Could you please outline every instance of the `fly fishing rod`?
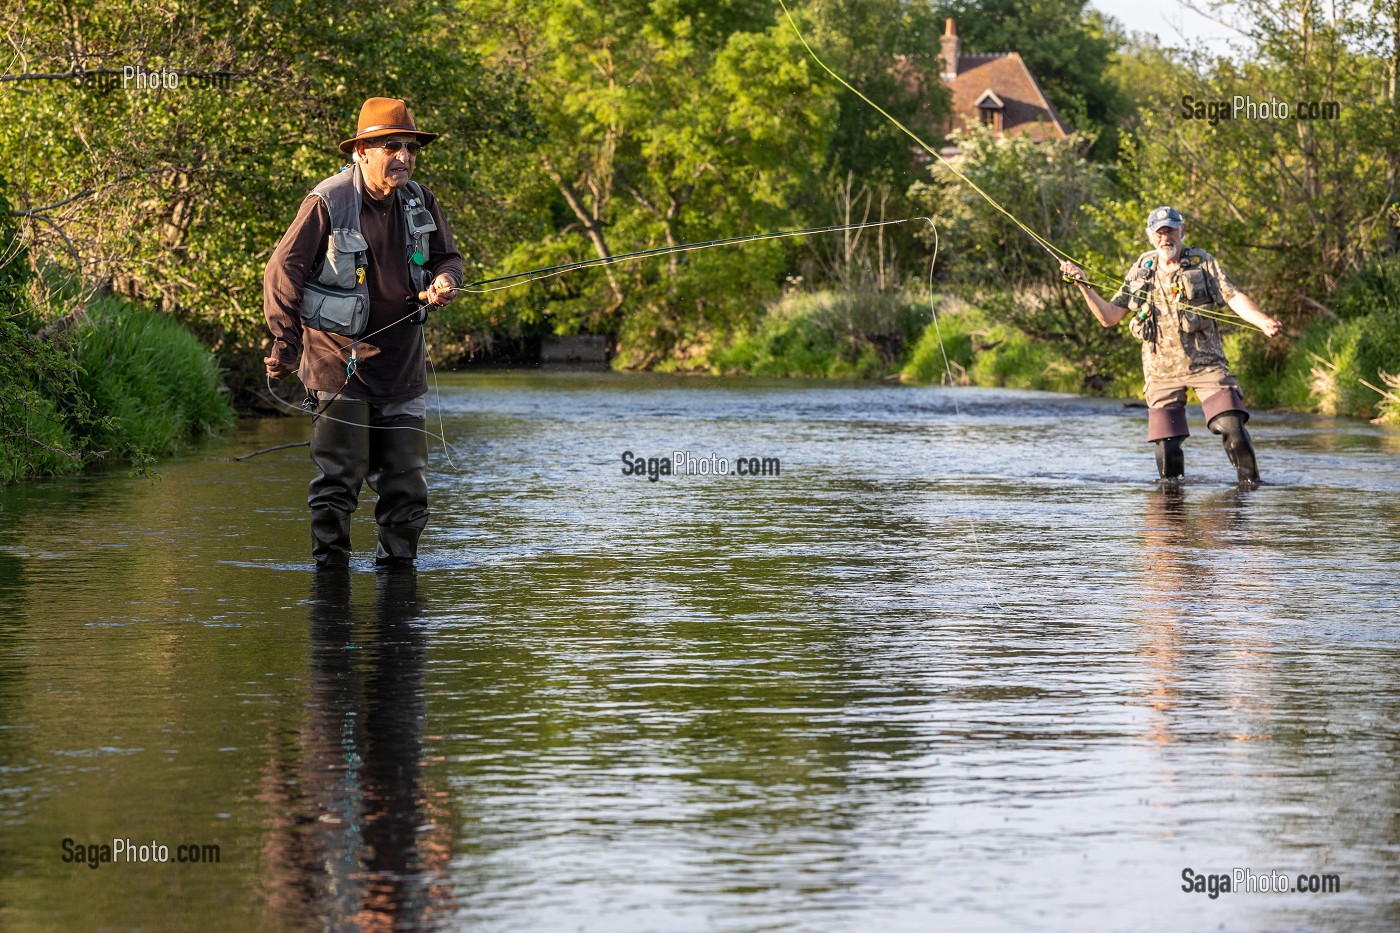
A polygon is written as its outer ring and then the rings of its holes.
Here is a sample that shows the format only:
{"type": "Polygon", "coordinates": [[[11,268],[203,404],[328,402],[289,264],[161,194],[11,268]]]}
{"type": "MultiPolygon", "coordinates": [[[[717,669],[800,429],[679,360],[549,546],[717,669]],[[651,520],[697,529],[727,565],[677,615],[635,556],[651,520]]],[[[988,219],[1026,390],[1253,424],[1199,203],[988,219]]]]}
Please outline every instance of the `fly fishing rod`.
{"type": "MultiPolygon", "coordinates": [[[[1003,215],[1028,236],[1058,264],[1065,261],[1073,263],[1086,272],[1082,278],[1062,275],[1062,280],[1068,283],[1082,281],[1091,286],[1103,289],[1115,289],[1111,282],[1097,281],[1089,277],[1090,268],[1028,226],[962,172],[948,159],[903,123],[853,85],[833,69],[816,53],[803,34],[785,0],[778,0],[789,25],[808,54],[826,73],[895,126],[938,162],[946,170],[967,185],[997,211],[1003,215]]],[[[1252,324],[1242,319],[1212,311],[1203,315],[1223,322],[1252,324]]],[[[1151,297],[1146,291],[1132,288],[1125,283],[1122,287],[1126,292],[1140,299],[1151,297]]]]}
{"type": "MultiPolygon", "coordinates": [[[[625,253],[576,261],[483,279],[453,287],[451,291],[462,291],[480,294],[511,288],[585,268],[610,265],[646,258],[701,250],[750,242],[871,228],[921,221],[929,222],[931,218],[921,216],[890,220],[832,225],[794,230],[783,230],[652,248],[625,253]]],[[[421,291],[418,295],[419,301],[427,302],[429,292],[421,291]]],[[[423,310],[421,305],[414,313],[423,310]]]]}
{"type": "MultiPolygon", "coordinates": [[[[570,262],[487,278],[453,287],[449,290],[480,294],[511,288],[578,270],[706,249],[737,245],[749,242],[867,229],[916,222],[928,223],[937,237],[937,229],[931,217],[920,216],[878,221],[831,225],[793,230],[782,230],[651,248],[627,253],[570,262]]],[[[352,343],[357,344],[412,318],[420,317],[430,307],[428,291],[420,291],[417,297],[420,304],[408,313],[376,330],[355,338],[352,343]]],[[[276,395],[268,378],[269,395],[279,404],[290,412],[341,422],[332,416],[288,403],[276,395]]],[[[414,426],[369,426],[373,429],[418,431],[446,443],[445,437],[441,430],[441,412],[439,408],[439,435],[414,426]]],[[[328,351],[311,362],[317,362],[350,349],[349,345],[328,351]]],[[[355,367],[353,362],[347,369],[347,383],[354,374],[355,367]]]]}

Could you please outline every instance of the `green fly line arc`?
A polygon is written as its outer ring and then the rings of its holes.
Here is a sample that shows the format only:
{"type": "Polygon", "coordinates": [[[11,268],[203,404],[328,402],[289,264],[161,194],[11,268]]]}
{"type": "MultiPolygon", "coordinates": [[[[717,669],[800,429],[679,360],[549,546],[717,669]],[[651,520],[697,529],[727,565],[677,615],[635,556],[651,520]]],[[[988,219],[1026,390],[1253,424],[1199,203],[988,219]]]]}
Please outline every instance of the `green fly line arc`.
{"type": "MultiPolygon", "coordinates": [[[[1062,261],[1074,263],[1087,272],[1092,270],[1025,224],[967,176],[957,169],[954,164],[882,107],[854,86],[824,62],[807,41],[797,24],[785,0],[778,0],[789,25],[805,50],[821,69],[905,134],[953,175],[965,183],[997,211],[1006,217],[1046,252],[1057,264],[1062,261]]],[[[1226,323],[1249,325],[1242,319],[1213,311],[1193,308],[1192,312],[1226,323]]],[[[1062,275],[1064,282],[1082,281],[1087,285],[1102,289],[1117,290],[1111,283],[1092,280],[1087,274],[1081,279],[1062,275]]],[[[1140,299],[1150,297],[1148,292],[1129,288],[1124,284],[1123,289],[1129,294],[1140,299]]]]}

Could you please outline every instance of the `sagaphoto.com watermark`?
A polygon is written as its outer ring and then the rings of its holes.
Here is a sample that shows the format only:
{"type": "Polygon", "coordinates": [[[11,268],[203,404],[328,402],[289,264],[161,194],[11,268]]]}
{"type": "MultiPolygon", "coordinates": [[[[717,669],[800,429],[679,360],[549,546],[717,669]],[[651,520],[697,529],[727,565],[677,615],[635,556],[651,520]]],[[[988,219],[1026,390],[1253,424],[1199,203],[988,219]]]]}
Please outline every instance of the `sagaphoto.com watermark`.
{"type": "Polygon", "coordinates": [[[250,73],[233,71],[167,67],[151,68],[137,64],[87,72],[82,78],[84,85],[101,92],[120,90],[130,93],[143,93],[195,89],[230,90],[236,82],[250,78],[250,73]]]}
{"type": "Polygon", "coordinates": [[[1338,120],[1341,115],[1341,103],[1334,101],[1300,100],[1291,102],[1273,97],[1257,100],[1247,95],[1236,95],[1229,99],[1204,100],[1191,95],[1183,95],[1181,102],[1181,114],[1184,119],[1203,120],[1213,127],[1223,120],[1278,121],[1287,120],[1338,120]]]}
{"type": "Polygon", "coordinates": [[[109,840],[81,841],[66,836],[60,842],[60,860],[66,864],[81,865],[94,870],[105,864],[118,865],[151,864],[216,864],[221,862],[221,848],[219,844],[206,842],[169,844],[153,839],[149,841],[118,837],[109,840]]]}
{"type": "Polygon", "coordinates": [[[690,451],[676,450],[666,455],[642,456],[626,449],[621,455],[621,475],[632,478],[644,478],[651,482],[659,482],[663,477],[682,476],[713,476],[774,477],[781,475],[781,462],[779,457],[754,455],[723,456],[717,453],[699,454],[690,451]]]}
{"type": "Polygon", "coordinates": [[[1181,890],[1187,893],[1202,894],[1213,900],[1224,894],[1339,894],[1343,888],[1340,874],[1301,873],[1297,875],[1278,870],[1257,872],[1249,868],[1235,867],[1227,872],[1204,872],[1188,867],[1181,871],[1181,890]]]}

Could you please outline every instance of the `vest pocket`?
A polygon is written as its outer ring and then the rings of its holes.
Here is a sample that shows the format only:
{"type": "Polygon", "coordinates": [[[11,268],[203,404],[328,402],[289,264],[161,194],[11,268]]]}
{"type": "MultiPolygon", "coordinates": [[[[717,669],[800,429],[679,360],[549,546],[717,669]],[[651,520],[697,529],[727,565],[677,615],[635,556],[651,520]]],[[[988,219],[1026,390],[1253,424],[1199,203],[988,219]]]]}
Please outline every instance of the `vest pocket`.
{"type": "Polygon", "coordinates": [[[1206,316],[1196,313],[1195,308],[1204,308],[1214,306],[1216,302],[1211,292],[1208,278],[1204,269],[1196,268],[1185,271],[1181,278],[1183,305],[1180,309],[1181,315],[1181,330],[1185,333],[1197,333],[1207,330],[1214,322],[1206,316]]]}
{"type": "Polygon", "coordinates": [[[1188,307],[1181,307],[1180,312],[1180,328],[1183,333],[1196,333],[1206,330],[1215,322],[1211,319],[1196,313],[1188,307]]]}
{"type": "Polygon", "coordinates": [[[364,332],[368,321],[369,307],[367,296],[359,293],[334,290],[322,287],[314,283],[307,283],[304,290],[301,308],[302,325],[316,330],[351,337],[357,337],[364,332]]]}
{"type": "Polygon", "coordinates": [[[330,233],[324,264],[318,279],[322,284],[343,289],[353,289],[357,283],[358,257],[368,252],[368,243],[359,231],[347,228],[336,228],[330,233]]]}
{"type": "Polygon", "coordinates": [[[1206,274],[1202,269],[1197,268],[1187,271],[1183,277],[1183,290],[1186,301],[1199,305],[1207,303],[1214,303],[1211,296],[1206,274]]]}
{"type": "Polygon", "coordinates": [[[1154,279],[1150,273],[1143,272],[1136,278],[1130,278],[1127,283],[1128,292],[1129,310],[1135,312],[1149,305],[1154,279]]]}

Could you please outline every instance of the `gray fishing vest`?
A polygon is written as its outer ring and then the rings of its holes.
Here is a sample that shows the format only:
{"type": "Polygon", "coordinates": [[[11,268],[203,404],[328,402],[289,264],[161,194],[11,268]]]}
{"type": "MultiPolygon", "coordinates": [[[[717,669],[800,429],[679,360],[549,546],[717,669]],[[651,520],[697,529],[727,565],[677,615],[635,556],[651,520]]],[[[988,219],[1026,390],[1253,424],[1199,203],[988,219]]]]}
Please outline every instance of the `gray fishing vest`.
{"type": "MultiPolygon", "coordinates": [[[[360,167],[354,164],[318,184],[308,196],[320,198],[329,212],[331,230],[324,259],[304,288],[301,310],[303,326],[356,339],[366,331],[370,312],[370,296],[366,281],[368,245],[361,231],[360,216],[363,194],[363,182],[360,167]]],[[[405,257],[415,291],[426,290],[431,279],[426,266],[429,255],[429,236],[437,227],[425,205],[423,191],[418,183],[410,181],[406,191],[396,191],[395,195],[403,212],[405,237],[405,257]]]]}

